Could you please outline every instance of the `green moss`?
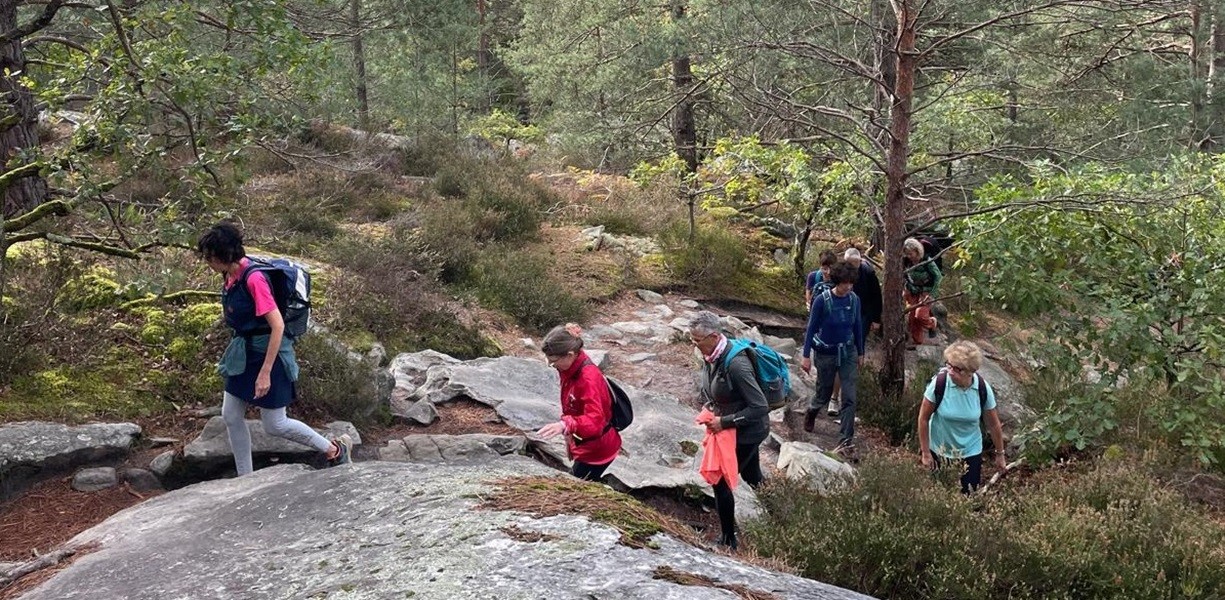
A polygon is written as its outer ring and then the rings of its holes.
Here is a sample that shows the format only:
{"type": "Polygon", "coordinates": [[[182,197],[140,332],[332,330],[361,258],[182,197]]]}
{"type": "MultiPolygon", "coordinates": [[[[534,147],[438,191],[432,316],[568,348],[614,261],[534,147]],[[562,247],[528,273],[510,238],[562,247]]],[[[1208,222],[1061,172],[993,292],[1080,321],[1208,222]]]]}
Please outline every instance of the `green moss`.
{"type": "Polygon", "coordinates": [[[222,313],[221,303],[210,302],[189,305],[180,312],[176,319],[176,333],[194,336],[201,336],[211,328],[219,319],[222,313]]]}
{"type": "Polygon", "coordinates": [[[85,310],[98,308],[115,304],[121,297],[122,286],[115,280],[117,276],[114,270],[100,265],[93,265],[82,274],[67,281],[60,291],[57,297],[57,304],[71,310],[85,310]]]}
{"type": "Polygon", "coordinates": [[[140,339],[144,344],[152,346],[159,346],[165,343],[168,335],[166,327],[156,323],[148,323],[141,328],[140,335],[140,339]]]}
{"type": "Polygon", "coordinates": [[[683,440],[679,442],[682,453],[688,456],[696,456],[700,448],[699,444],[690,440],[683,440]]]}
{"type": "MultiPolygon", "coordinates": [[[[41,418],[79,422],[99,418],[131,418],[150,415],[164,408],[158,396],[149,392],[150,388],[114,375],[110,369],[98,370],[62,366],[16,378],[9,393],[0,400],[0,419],[41,418]]],[[[128,374],[140,372],[141,366],[128,364],[128,374]]]]}
{"type": "Polygon", "coordinates": [[[187,338],[174,338],[167,347],[166,351],[169,356],[181,364],[186,365],[197,361],[198,355],[202,349],[202,343],[199,339],[187,338]]]}

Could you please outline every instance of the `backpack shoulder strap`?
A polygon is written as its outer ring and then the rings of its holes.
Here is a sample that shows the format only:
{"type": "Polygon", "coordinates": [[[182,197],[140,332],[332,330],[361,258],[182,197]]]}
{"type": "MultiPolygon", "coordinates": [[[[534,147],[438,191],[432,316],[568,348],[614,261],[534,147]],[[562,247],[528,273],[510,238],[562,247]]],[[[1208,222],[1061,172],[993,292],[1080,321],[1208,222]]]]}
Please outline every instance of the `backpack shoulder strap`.
{"type": "Polygon", "coordinates": [[[937,411],[944,397],[947,386],[947,372],[942,370],[937,374],[936,379],[935,388],[933,392],[934,397],[933,400],[934,406],[933,413],[937,411]]]}
{"type": "Polygon", "coordinates": [[[832,293],[830,289],[826,288],[822,293],[821,297],[825,305],[826,312],[828,317],[833,312],[832,301],[832,293]]]}
{"type": "Polygon", "coordinates": [[[980,374],[976,374],[979,384],[978,389],[978,393],[980,401],[980,407],[983,413],[985,413],[988,396],[988,385],[984,378],[980,374]]]}

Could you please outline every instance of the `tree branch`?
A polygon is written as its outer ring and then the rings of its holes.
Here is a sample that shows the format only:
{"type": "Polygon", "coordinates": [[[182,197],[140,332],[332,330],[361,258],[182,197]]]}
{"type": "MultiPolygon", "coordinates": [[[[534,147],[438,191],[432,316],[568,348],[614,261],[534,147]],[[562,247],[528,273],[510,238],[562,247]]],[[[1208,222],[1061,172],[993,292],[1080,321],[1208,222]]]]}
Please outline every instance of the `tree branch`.
{"type": "Polygon", "coordinates": [[[0,35],[0,45],[5,45],[21,39],[45,28],[49,25],[62,5],[64,0],[50,0],[43,10],[37,17],[23,25],[17,27],[0,35]]]}

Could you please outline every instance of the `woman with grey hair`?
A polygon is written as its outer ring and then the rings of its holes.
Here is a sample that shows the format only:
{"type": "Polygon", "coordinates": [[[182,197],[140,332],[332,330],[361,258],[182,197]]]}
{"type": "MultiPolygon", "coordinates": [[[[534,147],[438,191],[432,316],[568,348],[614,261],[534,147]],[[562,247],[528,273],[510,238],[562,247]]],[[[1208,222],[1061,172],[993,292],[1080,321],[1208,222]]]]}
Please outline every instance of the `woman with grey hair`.
{"type": "Polygon", "coordinates": [[[912,346],[922,345],[929,330],[934,331],[937,326],[936,319],[931,314],[931,306],[942,277],[941,271],[930,257],[925,257],[925,251],[921,242],[915,238],[908,238],[904,241],[903,252],[904,286],[903,298],[907,311],[907,324],[912,346]]]}
{"type": "Polygon", "coordinates": [[[983,437],[979,422],[985,419],[994,444],[993,458],[996,468],[1003,471],[1006,467],[1002,427],[998,414],[994,390],[976,373],[982,364],[983,354],[977,345],[964,340],[952,343],[944,351],[945,365],[928,384],[920,408],[917,421],[921,461],[926,468],[933,469],[960,461],[965,463],[961,483],[962,494],[967,494],[977,489],[981,481],[983,457],[983,437]]]}
{"type": "MultiPolygon", "coordinates": [[[[745,351],[737,353],[729,361],[725,358],[730,345],[729,340],[722,332],[719,316],[707,311],[701,311],[690,321],[689,330],[691,341],[703,358],[702,372],[699,378],[700,397],[715,417],[706,427],[712,434],[733,427],[736,432],[736,455],[740,477],[754,489],[764,481],[759,459],[759,446],[769,433],[768,407],[766,398],[757,381],[752,360],[745,351]]],[[[720,522],[722,534],[719,543],[734,550],[738,547],[735,529],[735,503],[731,485],[722,478],[714,487],[716,507],[720,522]]]]}

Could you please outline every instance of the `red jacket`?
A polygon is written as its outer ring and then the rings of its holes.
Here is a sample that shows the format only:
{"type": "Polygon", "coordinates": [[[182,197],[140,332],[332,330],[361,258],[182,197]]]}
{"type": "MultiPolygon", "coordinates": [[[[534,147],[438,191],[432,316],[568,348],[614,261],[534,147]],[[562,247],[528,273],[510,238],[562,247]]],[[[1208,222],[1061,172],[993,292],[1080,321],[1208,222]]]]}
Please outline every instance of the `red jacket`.
{"type": "Polygon", "coordinates": [[[615,459],[621,447],[621,438],[617,430],[609,427],[612,415],[612,398],[601,370],[591,362],[585,352],[580,350],[570,368],[560,374],[562,421],[568,429],[567,442],[568,451],[573,460],[593,465],[604,465],[615,459]]]}

